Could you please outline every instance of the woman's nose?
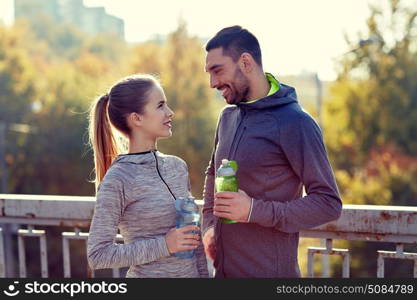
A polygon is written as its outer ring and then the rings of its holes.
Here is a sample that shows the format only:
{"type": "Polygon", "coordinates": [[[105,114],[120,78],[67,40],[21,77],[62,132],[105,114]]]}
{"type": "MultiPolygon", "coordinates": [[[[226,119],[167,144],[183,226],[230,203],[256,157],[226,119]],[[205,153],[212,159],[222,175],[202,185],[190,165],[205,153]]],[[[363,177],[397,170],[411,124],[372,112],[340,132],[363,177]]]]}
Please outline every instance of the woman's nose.
{"type": "Polygon", "coordinates": [[[168,106],[167,114],[169,117],[173,117],[174,115],[173,109],[172,111],[168,106]]]}

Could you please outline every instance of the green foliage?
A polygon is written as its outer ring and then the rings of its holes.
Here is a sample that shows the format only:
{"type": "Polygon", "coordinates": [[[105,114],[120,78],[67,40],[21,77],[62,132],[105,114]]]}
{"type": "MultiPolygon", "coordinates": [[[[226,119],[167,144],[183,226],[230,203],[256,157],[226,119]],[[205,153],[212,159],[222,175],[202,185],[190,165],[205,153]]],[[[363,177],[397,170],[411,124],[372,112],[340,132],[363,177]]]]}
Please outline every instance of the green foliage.
{"type": "Polygon", "coordinates": [[[75,192],[82,195],[90,195],[94,191],[87,182],[89,171],[92,167],[91,157],[84,157],[85,145],[83,138],[87,124],[85,116],[82,112],[86,110],[85,105],[85,96],[92,93],[85,90],[90,85],[84,85],[85,76],[78,74],[74,67],[67,65],[60,65],[56,67],[51,66],[43,75],[40,85],[47,85],[47,89],[40,91],[39,110],[33,113],[27,120],[37,131],[27,136],[27,146],[17,150],[21,158],[16,164],[11,175],[14,191],[19,193],[44,194],[71,194],[75,192]]]}
{"type": "MultiPolygon", "coordinates": [[[[325,137],[331,158],[337,170],[336,174],[342,191],[352,192],[355,185],[367,184],[366,194],[373,187],[385,195],[380,198],[381,203],[397,204],[393,194],[387,198],[388,192],[381,192],[386,189],[392,190],[388,184],[396,176],[393,168],[388,169],[383,167],[376,177],[370,176],[366,170],[371,162],[376,165],[383,165],[382,156],[372,156],[377,152],[382,152],[393,157],[407,157],[409,164],[398,166],[402,174],[412,174],[411,166],[417,159],[417,83],[414,79],[417,75],[417,43],[412,37],[417,27],[416,23],[417,11],[413,8],[403,7],[399,1],[389,1],[389,9],[385,10],[374,7],[368,20],[368,36],[372,38],[372,42],[358,47],[349,42],[353,50],[342,59],[339,78],[331,89],[331,100],[327,101],[325,120],[325,137]]],[[[368,203],[370,197],[357,197],[356,203],[368,203]]],[[[407,203],[412,204],[413,199],[411,194],[407,203]]]]}
{"type": "Polygon", "coordinates": [[[31,102],[36,98],[35,85],[35,71],[30,62],[30,59],[26,50],[21,48],[21,42],[23,38],[21,30],[10,30],[4,27],[0,27],[0,108],[0,120],[9,123],[13,122],[18,123],[23,119],[26,114],[30,112],[31,106],[31,102]]]}
{"type": "MultiPolygon", "coordinates": [[[[417,42],[415,38],[417,11],[415,7],[407,7],[400,1],[391,0],[380,4],[380,7],[373,7],[368,22],[368,34],[359,37],[362,43],[348,41],[352,49],[340,62],[340,71],[339,78],[331,88],[329,101],[326,102],[324,123],[326,142],[344,204],[397,205],[416,205],[417,195],[417,108],[417,42]],[[362,42],[371,37],[371,42],[362,42]]],[[[342,242],[342,247],[352,249],[353,259],[351,266],[352,276],[375,277],[376,271],[376,249],[393,248],[387,244],[342,242]]],[[[406,270],[393,263],[389,276],[404,276],[406,270]]],[[[335,269],[341,269],[340,263],[335,269]]]]}
{"type": "Polygon", "coordinates": [[[372,43],[359,47],[350,42],[350,46],[354,49],[341,61],[341,72],[338,80],[334,86],[332,96],[328,109],[328,125],[335,119],[342,120],[334,131],[329,125],[329,130],[333,135],[327,140],[336,147],[349,146],[355,156],[353,164],[361,164],[368,158],[363,154],[368,152],[374,147],[379,147],[389,143],[397,145],[405,154],[414,155],[417,151],[417,83],[415,79],[417,75],[417,42],[413,35],[417,27],[416,22],[417,13],[415,9],[401,6],[399,1],[390,1],[391,6],[386,12],[374,7],[368,22],[368,36],[372,38],[372,43]],[[342,130],[348,137],[340,136],[342,130]],[[385,24],[386,20],[390,20],[390,24],[385,24]]]}
{"type": "Polygon", "coordinates": [[[93,195],[94,186],[89,182],[93,167],[91,151],[87,148],[87,112],[91,102],[101,89],[125,74],[128,61],[123,59],[129,51],[127,44],[110,36],[104,35],[90,36],[69,25],[58,25],[46,16],[33,21],[21,20],[12,27],[0,27],[0,86],[2,92],[0,96],[0,120],[10,126],[14,123],[23,123],[30,126],[30,131],[25,133],[7,130],[6,159],[9,171],[8,191],[12,193],[58,194],[93,195]]]}

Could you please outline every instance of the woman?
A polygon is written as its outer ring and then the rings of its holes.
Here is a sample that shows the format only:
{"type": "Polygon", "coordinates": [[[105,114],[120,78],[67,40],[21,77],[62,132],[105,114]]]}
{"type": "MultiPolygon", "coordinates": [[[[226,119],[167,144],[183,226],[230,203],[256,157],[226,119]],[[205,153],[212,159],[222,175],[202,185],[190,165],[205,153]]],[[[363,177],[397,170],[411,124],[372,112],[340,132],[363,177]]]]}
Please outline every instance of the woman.
{"type": "Polygon", "coordinates": [[[123,79],[114,85],[108,93],[98,98],[92,107],[90,117],[90,139],[94,152],[97,194],[94,216],[91,224],[87,250],[88,261],[92,269],[130,267],[125,277],[208,277],[207,262],[199,235],[190,232],[200,229],[196,226],[187,226],[179,229],[175,229],[175,213],[174,200],[178,197],[186,197],[190,195],[188,172],[186,163],[178,157],[163,154],[157,150],[157,139],[171,137],[171,121],[174,113],[167,105],[166,98],[162,89],[156,79],[148,75],[135,75],[123,79]],[[128,154],[119,154],[118,140],[112,130],[112,126],[128,140],[128,154]],[[182,259],[172,255],[176,252],[195,249],[195,254],[192,259],[182,259]],[[119,228],[125,244],[116,244],[115,240],[119,228]]]}

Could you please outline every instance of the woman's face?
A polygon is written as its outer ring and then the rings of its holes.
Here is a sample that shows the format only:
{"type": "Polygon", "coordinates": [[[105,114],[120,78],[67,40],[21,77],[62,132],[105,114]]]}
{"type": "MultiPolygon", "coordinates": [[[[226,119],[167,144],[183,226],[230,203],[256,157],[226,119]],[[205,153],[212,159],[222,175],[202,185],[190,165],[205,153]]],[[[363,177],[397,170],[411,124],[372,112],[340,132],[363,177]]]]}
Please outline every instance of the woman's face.
{"type": "Polygon", "coordinates": [[[166,98],[163,91],[161,87],[155,86],[150,92],[148,96],[148,103],[145,105],[143,114],[141,114],[142,120],[142,124],[141,128],[142,132],[150,138],[163,138],[170,137],[172,134],[171,127],[172,129],[172,118],[174,114],[172,110],[168,107],[166,98]]]}

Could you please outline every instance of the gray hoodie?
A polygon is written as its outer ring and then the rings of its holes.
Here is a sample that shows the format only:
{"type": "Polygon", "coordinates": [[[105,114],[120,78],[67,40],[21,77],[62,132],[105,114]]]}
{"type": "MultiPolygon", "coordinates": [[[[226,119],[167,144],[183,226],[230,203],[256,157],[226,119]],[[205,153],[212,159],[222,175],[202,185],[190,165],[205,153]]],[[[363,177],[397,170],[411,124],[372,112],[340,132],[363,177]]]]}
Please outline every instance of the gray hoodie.
{"type": "Polygon", "coordinates": [[[207,263],[202,244],[197,248],[196,253],[192,259],[181,259],[170,255],[165,240],[166,233],[175,226],[175,217],[176,213],[174,203],[175,197],[186,197],[190,195],[190,189],[187,165],[184,161],[177,157],[162,154],[156,150],[142,153],[119,155],[110,167],[98,188],[94,215],[90,229],[87,250],[88,262],[93,269],[129,267],[126,277],[208,277],[207,263]],[[115,239],[118,229],[123,237],[125,244],[116,244],[115,239]]]}
{"type": "Polygon", "coordinates": [[[342,205],[332,170],[328,160],[320,129],[312,118],[298,105],[294,88],[282,84],[276,93],[254,102],[228,106],[222,111],[218,124],[212,158],[206,173],[203,215],[203,232],[214,225],[217,252],[215,261],[216,277],[300,277],[297,258],[299,231],[311,228],[338,218],[341,212],[342,205]],[[237,161],[239,188],[252,197],[252,205],[248,223],[223,224],[213,215],[214,181],[216,171],[224,158],[237,161]],[[303,185],[307,195],[302,197],[303,185]]]}

